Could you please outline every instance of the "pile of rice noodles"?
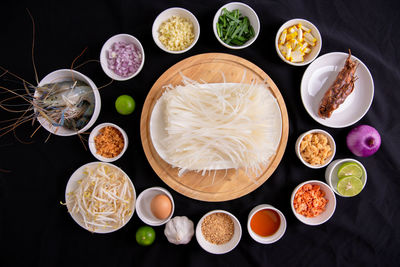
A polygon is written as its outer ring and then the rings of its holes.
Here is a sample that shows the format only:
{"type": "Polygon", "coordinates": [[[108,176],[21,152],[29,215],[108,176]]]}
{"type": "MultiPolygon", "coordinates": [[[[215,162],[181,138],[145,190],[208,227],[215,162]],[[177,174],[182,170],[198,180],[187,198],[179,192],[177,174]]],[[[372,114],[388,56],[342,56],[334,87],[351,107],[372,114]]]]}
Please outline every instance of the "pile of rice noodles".
{"type": "Polygon", "coordinates": [[[270,157],[274,155],[279,142],[273,137],[282,130],[277,128],[276,120],[280,120],[279,108],[275,99],[266,84],[220,83],[211,84],[195,82],[184,77],[183,84],[175,87],[166,85],[167,89],[159,100],[165,102],[164,118],[166,127],[166,136],[162,141],[165,148],[165,160],[175,167],[180,167],[179,176],[188,170],[202,172],[203,176],[207,171],[219,169],[242,168],[247,172],[258,173],[261,169],[261,165],[269,162],[270,157]]]}

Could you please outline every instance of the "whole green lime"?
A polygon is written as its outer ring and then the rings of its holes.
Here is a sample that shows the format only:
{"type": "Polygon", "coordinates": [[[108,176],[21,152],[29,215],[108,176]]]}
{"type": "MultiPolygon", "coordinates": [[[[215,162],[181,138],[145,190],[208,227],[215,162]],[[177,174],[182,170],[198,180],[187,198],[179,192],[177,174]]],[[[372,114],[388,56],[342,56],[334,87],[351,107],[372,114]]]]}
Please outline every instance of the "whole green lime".
{"type": "Polygon", "coordinates": [[[118,113],[122,114],[123,115],[128,115],[132,113],[134,111],[135,107],[135,102],[133,98],[131,96],[127,95],[122,95],[118,97],[115,102],[115,107],[118,113]]]}
{"type": "Polygon", "coordinates": [[[156,234],[153,228],[149,226],[142,226],[137,230],[136,235],[136,240],[138,244],[143,246],[147,246],[151,245],[154,241],[156,236],[156,234]]]}

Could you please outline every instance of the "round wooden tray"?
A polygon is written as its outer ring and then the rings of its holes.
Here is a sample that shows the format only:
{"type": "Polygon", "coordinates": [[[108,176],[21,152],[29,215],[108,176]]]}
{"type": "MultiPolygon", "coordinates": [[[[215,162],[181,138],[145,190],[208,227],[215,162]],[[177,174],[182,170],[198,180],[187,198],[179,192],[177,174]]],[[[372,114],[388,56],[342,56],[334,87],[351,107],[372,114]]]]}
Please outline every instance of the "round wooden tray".
{"type": "Polygon", "coordinates": [[[288,136],[288,116],[286,106],[278,88],[269,76],[257,66],[250,62],[242,58],[230,54],[214,53],[207,53],[190,57],[181,61],[174,65],[161,75],[149,92],[146,99],[142,110],[140,127],[143,149],[150,164],[159,177],[169,186],[176,191],[190,198],[206,201],[224,201],[238,198],[251,192],[264,183],[272,174],[277,167],[282,158],[286,147],[288,136]],[[268,166],[263,166],[260,174],[255,177],[249,178],[244,171],[231,169],[227,170],[219,170],[203,176],[199,173],[192,171],[187,172],[181,176],[178,176],[178,168],[174,168],[159,156],[152,143],[150,133],[150,120],[153,108],[155,104],[164,91],[163,86],[170,84],[175,85],[182,84],[182,78],[181,74],[195,81],[204,81],[210,83],[218,83],[223,82],[222,72],[225,77],[226,82],[239,82],[250,83],[254,80],[261,83],[265,81],[270,86],[272,93],[276,98],[281,112],[282,124],[282,132],[280,142],[276,154],[272,157],[268,166]]]}

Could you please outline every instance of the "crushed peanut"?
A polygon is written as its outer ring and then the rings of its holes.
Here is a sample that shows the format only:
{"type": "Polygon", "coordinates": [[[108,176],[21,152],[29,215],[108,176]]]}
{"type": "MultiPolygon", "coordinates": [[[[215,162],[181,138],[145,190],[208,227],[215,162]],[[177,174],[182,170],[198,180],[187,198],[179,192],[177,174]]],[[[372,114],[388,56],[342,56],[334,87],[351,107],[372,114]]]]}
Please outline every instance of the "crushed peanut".
{"type": "Polygon", "coordinates": [[[327,159],[333,154],[332,149],[328,141],[328,139],[324,134],[320,133],[310,133],[305,136],[302,140],[300,144],[300,154],[304,160],[308,163],[312,165],[320,165],[324,164],[327,159]]]}
{"type": "Polygon", "coordinates": [[[114,127],[106,126],[99,130],[99,133],[94,139],[96,149],[96,153],[106,158],[112,158],[118,156],[122,151],[124,147],[124,139],[122,134],[119,130],[114,127]]]}
{"type": "Polygon", "coordinates": [[[218,245],[224,244],[228,242],[232,239],[234,232],[234,224],[231,218],[228,214],[222,213],[214,213],[207,216],[204,220],[201,225],[201,230],[204,237],[208,242],[218,245]]]}

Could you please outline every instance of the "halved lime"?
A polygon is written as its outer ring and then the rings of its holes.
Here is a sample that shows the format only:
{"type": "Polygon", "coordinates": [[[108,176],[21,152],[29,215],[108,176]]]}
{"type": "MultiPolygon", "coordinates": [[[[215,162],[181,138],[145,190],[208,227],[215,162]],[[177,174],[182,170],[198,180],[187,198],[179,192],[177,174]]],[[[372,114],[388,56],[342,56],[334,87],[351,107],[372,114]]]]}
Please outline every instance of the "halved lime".
{"type": "Polygon", "coordinates": [[[363,187],[363,182],[358,178],[354,176],[347,176],[342,178],[338,181],[337,188],[338,191],[341,195],[346,196],[350,196],[348,197],[354,196],[360,193],[363,187]]]}
{"type": "Polygon", "coordinates": [[[354,162],[346,162],[342,164],[341,164],[338,170],[338,171],[337,175],[339,179],[343,178],[347,176],[353,176],[359,179],[361,179],[362,175],[363,175],[363,171],[360,165],[354,162]]]}

